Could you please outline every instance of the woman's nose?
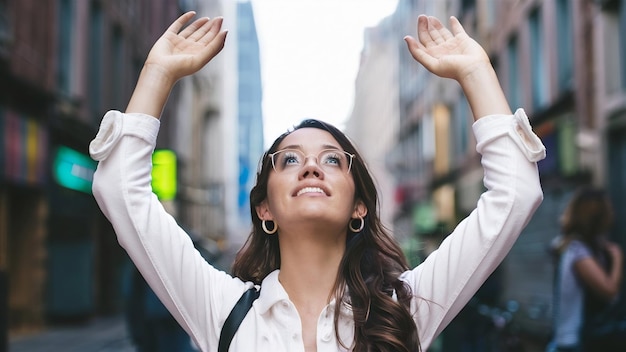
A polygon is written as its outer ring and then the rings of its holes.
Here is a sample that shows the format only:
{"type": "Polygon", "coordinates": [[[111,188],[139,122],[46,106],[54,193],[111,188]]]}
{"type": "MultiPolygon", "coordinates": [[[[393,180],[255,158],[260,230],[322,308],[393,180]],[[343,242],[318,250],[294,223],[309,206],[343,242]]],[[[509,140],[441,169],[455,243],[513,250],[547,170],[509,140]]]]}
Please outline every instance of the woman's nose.
{"type": "Polygon", "coordinates": [[[323,170],[321,168],[318,163],[317,158],[313,157],[309,157],[305,159],[305,163],[300,171],[300,178],[313,177],[319,178],[323,178],[324,176],[323,170]]]}

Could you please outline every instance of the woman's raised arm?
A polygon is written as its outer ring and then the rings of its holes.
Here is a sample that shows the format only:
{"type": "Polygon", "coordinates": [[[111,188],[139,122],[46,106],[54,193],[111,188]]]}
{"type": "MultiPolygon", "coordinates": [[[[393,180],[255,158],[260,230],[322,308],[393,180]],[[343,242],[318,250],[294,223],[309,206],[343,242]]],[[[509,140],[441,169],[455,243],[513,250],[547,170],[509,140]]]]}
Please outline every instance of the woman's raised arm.
{"type": "Polygon", "coordinates": [[[498,114],[511,114],[511,110],[502,90],[495,72],[485,51],[475,40],[469,37],[455,16],[450,18],[451,30],[446,29],[436,17],[421,15],[418,19],[417,29],[418,39],[411,36],[404,37],[411,55],[428,70],[441,77],[454,79],[461,85],[476,120],[487,115],[498,114]]]}
{"type": "Polygon", "coordinates": [[[182,77],[193,74],[203,67],[223,49],[227,33],[221,29],[223,18],[219,17],[211,19],[204,17],[197,19],[185,28],[182,27],[196,14],[192,11],[184,14],[177,19],[154,44],[145,62],[133,94],[126,109],[126,113],[142,113],[159,118],[173,86],[182,77]]]}

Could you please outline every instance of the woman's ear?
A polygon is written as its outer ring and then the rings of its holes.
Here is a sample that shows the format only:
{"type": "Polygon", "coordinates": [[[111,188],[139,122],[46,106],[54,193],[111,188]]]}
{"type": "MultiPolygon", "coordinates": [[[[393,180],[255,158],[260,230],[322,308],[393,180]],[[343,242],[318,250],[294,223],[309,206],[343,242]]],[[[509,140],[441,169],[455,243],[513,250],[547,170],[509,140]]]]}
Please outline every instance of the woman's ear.
{"type": "Polygon", "coordinates": [[[361,200],[357,200],[355,203],[355,207],[352,216],[354,218],[363,218],[367,215],[368,211],[367,207],[365,205],[361,200]]]}
{"type": "Polygon", "coordinates": [[[255,207],[255,208],[257,215],[261,220],[273,220],[273,217],[270,210],[266,200],[265,200],[255,207]]]}

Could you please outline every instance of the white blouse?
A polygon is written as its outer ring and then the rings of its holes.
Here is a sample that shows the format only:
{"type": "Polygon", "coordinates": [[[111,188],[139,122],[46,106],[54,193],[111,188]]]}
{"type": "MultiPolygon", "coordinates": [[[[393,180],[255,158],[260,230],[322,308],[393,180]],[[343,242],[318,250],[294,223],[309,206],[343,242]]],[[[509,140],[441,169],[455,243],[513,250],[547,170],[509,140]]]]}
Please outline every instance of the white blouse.
{"type": "MultiPolygon", "coordinates": [[[[97,135],[90,145],[90,155],[99,162],[94,178],[93,191],[98,204],[115,229],[119,243],[127,252],[158,296],[202,351],[216,351],[222,325],[241,294],[252,285],[213,267],[196,251],[189,237],[166,211],[151,190],[151,155],[155,147],[160,121],[148,115],[109,111],[104,117],[97,135]]],[[[545,147],[532,131],[524,111],[520,109],[513,115],[493,115],[484,117],[474,123],[473,128],[484,169],[484,184],[487,190],[480,198],[474,211],[455,228],[438,249],[421,264],[401,276],[411,287],[415,296],[411,306],[423,350],[427,349],[433,340],[463,307],[503,259],[543,199],[536,163],[545,157],[545,147]]],[[[301,323],[297,310],[279,281],[277,270],[264,279],[260,296],[254,303],[231,343],[230,351],[304,351],[301,323]]],[[[335,338],[333,316],[336,303],[332,302],[319,315],[317,330],[317,348],[319,352],[346,351],[335,338]]],[[[338,329],[344,345],[350,346],[353,341],[354,324],[351,311],[342,304],[338,329]]]]}

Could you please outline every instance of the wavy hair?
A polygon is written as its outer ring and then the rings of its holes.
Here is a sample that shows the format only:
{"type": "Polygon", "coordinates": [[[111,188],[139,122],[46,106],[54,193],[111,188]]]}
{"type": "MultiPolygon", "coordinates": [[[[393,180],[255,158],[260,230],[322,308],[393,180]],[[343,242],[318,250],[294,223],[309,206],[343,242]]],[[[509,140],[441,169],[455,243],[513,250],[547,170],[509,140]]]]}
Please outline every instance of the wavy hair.
{"type": "Polygon", "coordinates": [[[267,275],[280,267],[281,261],[279,246],[279,236],[269,236],[264,233],[256,209],[267,197],[267,189],[269,174],[272,169],[269,154],[275,152],[282,140],[292,132],[302,128],[316,128],[329,132],[346,152],[355,154],[351,171],[355,186],[355,200],[361,200],[368,210],[363,230],[355,234],[348,230],[346,249],[340,264],[333,292],[336,302],[343,302],[349,305],[353,311],[355,327],[354,342],[352,346],[345,346],[337,330],[340,309],[334,310],[335,334],[339,342],[346,348],[352,348],[356,351],[421,351],[416,325],[409,309],[413,295],[410,287],[398,277],[409,268],[405,256],[397,243],[381,223],[379,216],[379,202],[374,182],[363,160],[349,139],[336,127],[318,120],[308,119],[277,138],[262,158],[257,176],[257,181],[250,194],[250,206],[253,228],[246,242],[237,254],[233,266],[233,274],[243,280],[260,284],[267,275]],[[391,298],[395,291],[397,299],[391,298]]]}

